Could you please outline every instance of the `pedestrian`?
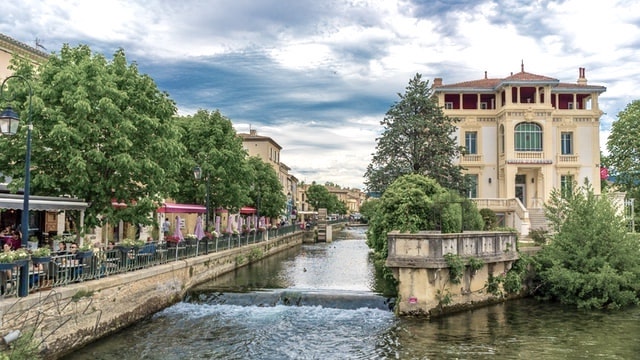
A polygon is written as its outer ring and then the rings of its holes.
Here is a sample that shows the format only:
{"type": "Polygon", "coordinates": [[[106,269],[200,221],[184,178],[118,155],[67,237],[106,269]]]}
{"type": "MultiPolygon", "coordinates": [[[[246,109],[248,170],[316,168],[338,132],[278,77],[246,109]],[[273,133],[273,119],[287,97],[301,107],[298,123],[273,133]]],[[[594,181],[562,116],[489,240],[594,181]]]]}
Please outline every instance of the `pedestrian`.
{"type": "Polygon", "coordinates": [[[165,239],[169,236],[171,223],[170,222],[168,218],[165,218],[165,220],[162,225],[162,231],[164,235],[165,239]]]}

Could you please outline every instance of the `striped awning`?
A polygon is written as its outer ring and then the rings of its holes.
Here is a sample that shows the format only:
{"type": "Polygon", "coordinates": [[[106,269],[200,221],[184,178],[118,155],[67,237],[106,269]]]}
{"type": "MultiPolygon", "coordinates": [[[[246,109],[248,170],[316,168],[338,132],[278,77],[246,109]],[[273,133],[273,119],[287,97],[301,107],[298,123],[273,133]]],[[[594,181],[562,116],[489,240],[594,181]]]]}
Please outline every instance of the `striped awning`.
{"type": "MultiPolygon", "coordinates": [[[[81,200],[69,198],[57,197],[35,196],[29,196],[29,210],[51,211],[70,210],[79,210],[84,211],[89,205],[88,203],[81,200]]],[[[23,202],[24,198],[24,195],[6,194],[0,194],[0,208],[5,209],[9,209],[22,210],[24,206],[23,202]]]]}

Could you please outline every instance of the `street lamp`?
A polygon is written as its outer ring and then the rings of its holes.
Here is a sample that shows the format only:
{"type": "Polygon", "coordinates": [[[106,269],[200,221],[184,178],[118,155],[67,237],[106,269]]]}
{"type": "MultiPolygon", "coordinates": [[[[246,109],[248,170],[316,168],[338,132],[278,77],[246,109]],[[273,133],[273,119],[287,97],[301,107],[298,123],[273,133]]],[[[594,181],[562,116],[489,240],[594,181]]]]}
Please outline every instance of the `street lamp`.
{"type": "MultiPolygon", "coordinates": [[[[207,183],[206,184],[206,202],[205,209],[206,207],[205,224],[205,231],[209,231],[208,223],[209,215],[209,201],[210,187],[210,183],[209,176],[206,176],[207,183]]],[[[194,178],[199,181],[202,177],[202,170],[199,166],[195,166],[193,170],[194,178]]]]}
{"type": "MultiPolygon", "coordinates": [[[[28,80],[20,75],[11,75],[4,79],[0,87],[0,99],[6,101],[10,101],[14,100],[15,96],[5,98],[3,93],[6,82],[10,79],[18,79],[24,82],[29,89],[28,100],[27,135],[26,142],[24,193],[21,230],[22,234],[21,245],[24,249],[28,247],[29,227],[29,206],[30,184],[30,160],[31,156],[32,104],[32,89],[28,80]]],[[[14,135],[17,131],[19,120],[18,116],[11,107],[7,107],[0,115],[0,128],[4,134],[10,135],[14,135]]],[[[23,297],[28,296],[28,273],[29,275],[28,263],[24,263],[21,268],[19,282],[20,283],[18,296],[23,297]]]]}

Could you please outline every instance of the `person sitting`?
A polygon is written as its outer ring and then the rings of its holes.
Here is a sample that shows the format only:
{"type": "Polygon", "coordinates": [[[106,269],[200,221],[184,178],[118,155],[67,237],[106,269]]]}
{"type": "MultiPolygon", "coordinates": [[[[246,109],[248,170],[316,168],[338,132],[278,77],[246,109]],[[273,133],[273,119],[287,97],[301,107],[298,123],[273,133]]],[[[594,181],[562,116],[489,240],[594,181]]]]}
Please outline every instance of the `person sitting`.
{"type": "Polygon", "coordinates": [[[57,255],[65,255],[68,253],[66,247],[66,243],[63,242],[59,242],[57,248],[58,248],[56,252],[57,255]]]}

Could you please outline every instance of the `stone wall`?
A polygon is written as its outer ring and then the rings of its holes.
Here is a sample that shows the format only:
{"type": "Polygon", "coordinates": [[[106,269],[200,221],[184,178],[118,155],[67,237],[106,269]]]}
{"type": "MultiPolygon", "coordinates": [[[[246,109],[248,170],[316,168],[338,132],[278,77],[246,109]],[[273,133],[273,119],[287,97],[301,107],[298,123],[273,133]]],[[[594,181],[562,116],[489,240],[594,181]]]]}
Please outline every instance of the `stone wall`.
{"type": "Polygon", "coordinates": [[[398,284],[398,297],[395,310],[401,315],[418,315],[429,316],[450,309],[465,307],[494,300],[494,296],[483,290],[490,274],[496,275],[506,273],[510,268],[513,262],[519,258],[516,247],[517,239],[515,233],[505,232],[469,232],[450,234],[442,234],[437,232],[402,233],[395,231],[388,234],[389,250],[386,265],[391,269],[398,284]],[[471,257],[484,263],[481,269],[473,270],[467,265],[459,284],[453,284],[450,280],[449,266],[444,255],[449,254],[458,255],[467,263],[471,257]]]}
{"type": "Polygon", "coordinates": [[[4,299],[0,303],[0,336],[4,336],[14,330],[35,329],[35,337],[40,342],[44,359],[57,359],[73,350],[84,346],[100,338],[117,332],[181,300],[190,287],[211,280],[220,275],[257,260],[302,243],[304,232],[299,232],[260,243],[168,263],[144,269],[79,283],[36,293],[23,298],[4,299]]]}

